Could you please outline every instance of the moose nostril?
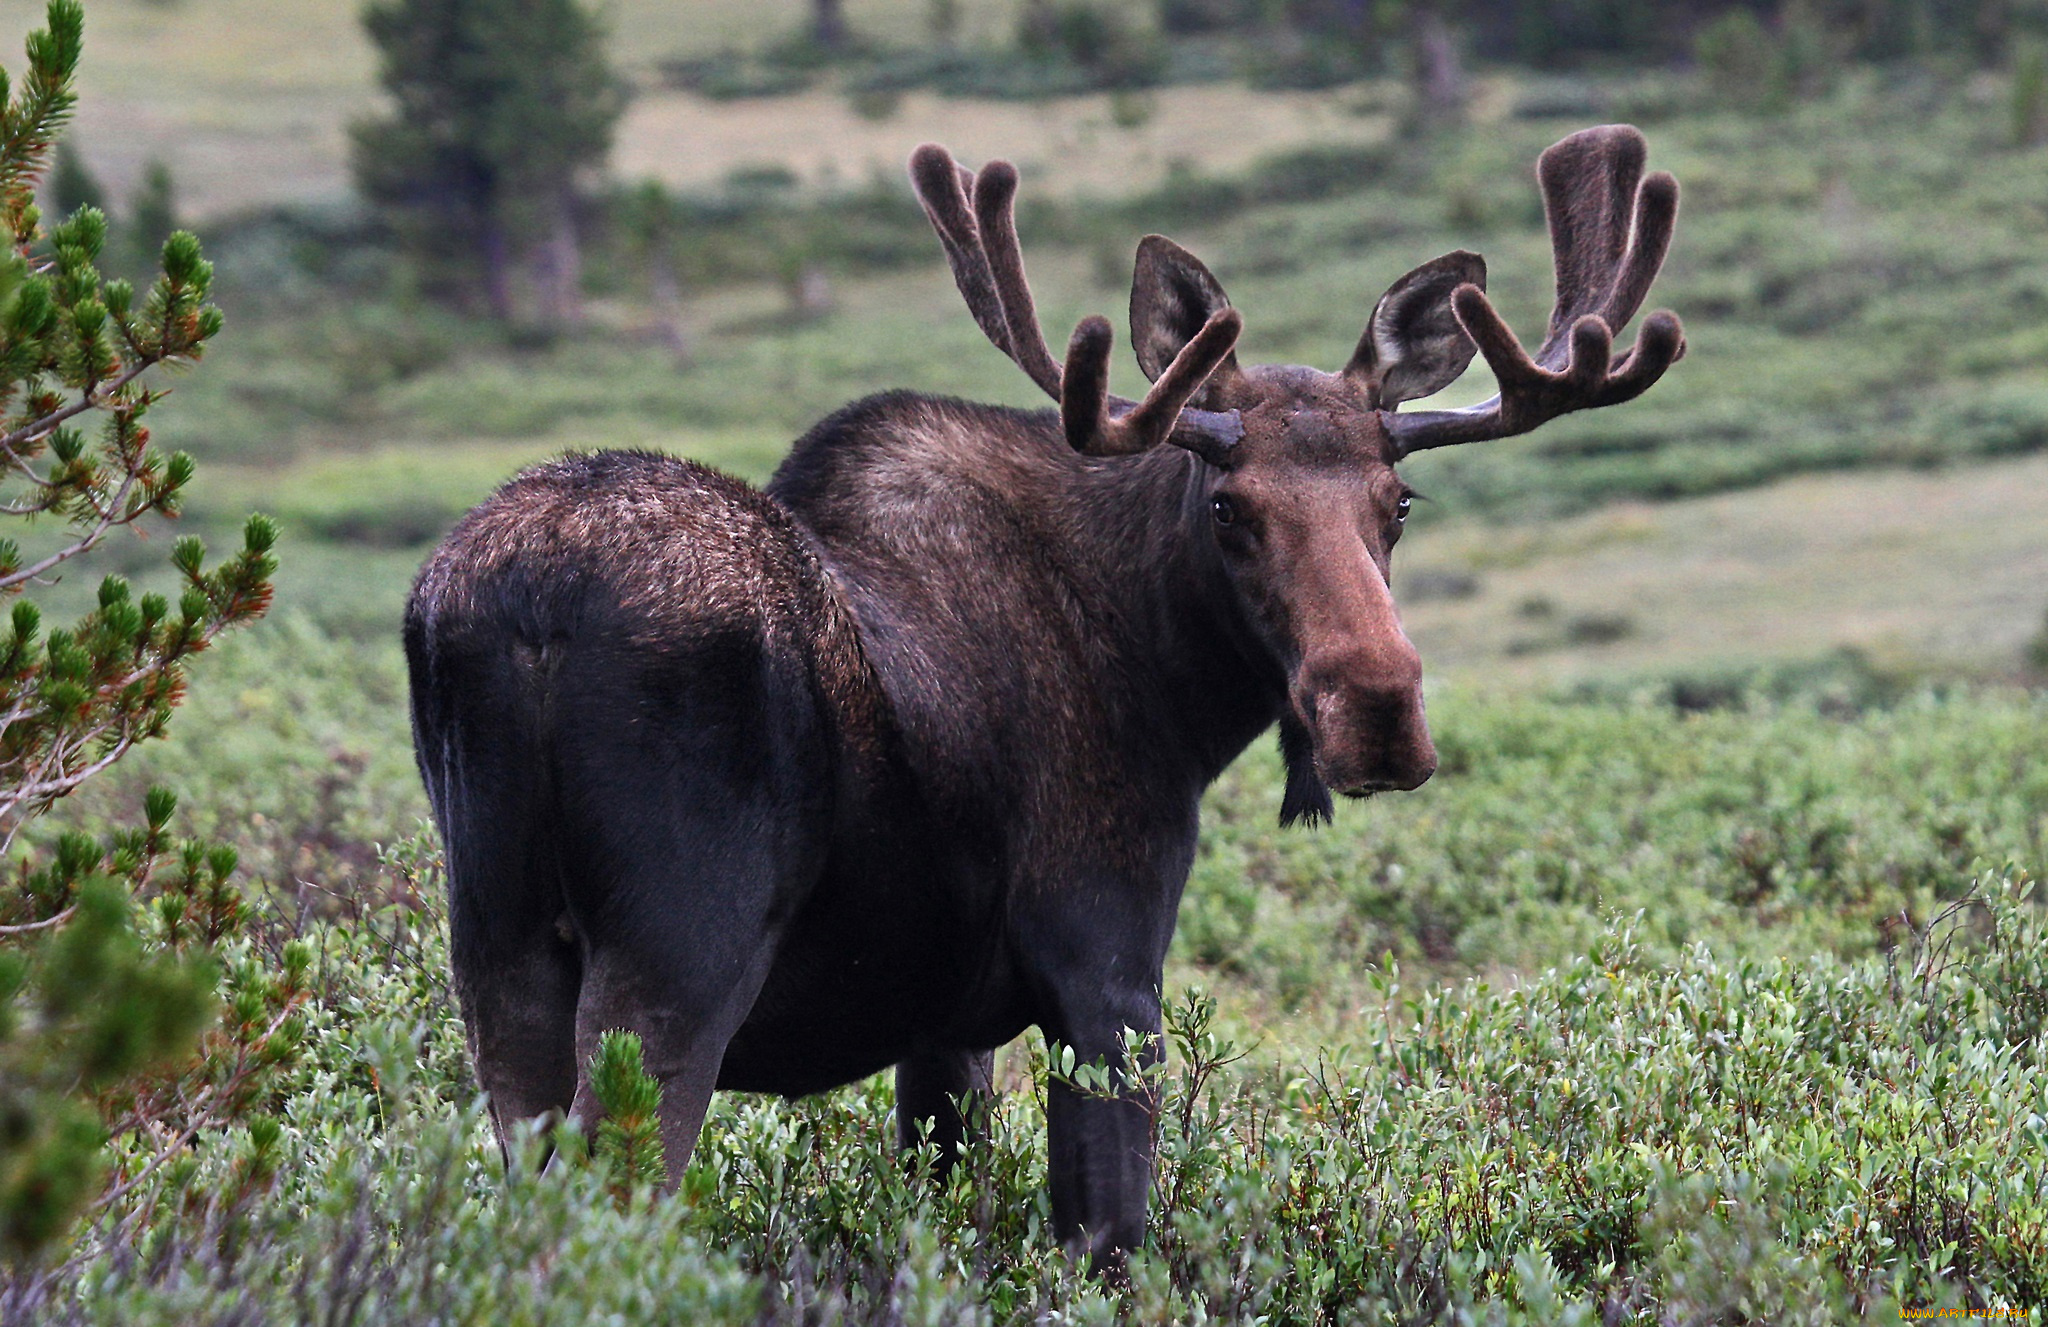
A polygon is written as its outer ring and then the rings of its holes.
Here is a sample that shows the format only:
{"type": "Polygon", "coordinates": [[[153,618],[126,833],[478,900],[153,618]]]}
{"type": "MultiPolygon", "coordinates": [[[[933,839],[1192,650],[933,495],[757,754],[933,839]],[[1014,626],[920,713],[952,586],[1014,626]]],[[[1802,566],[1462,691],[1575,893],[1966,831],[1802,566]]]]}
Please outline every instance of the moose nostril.
{"type": "Polygon", "coordinates": [[[1303,687],[1297,694],[1296,705],[1314,737],[1315,766],[1331,789],[1351,794],[1417,789],[1436,773],[1437,757],[1424,717],[1419,686],[1340,684],[1303,687]]]}
{"type": "Polygon", "coordinates": [[[1404,722],[1410,711],[1417,708],[1415,690],[1399,687],[1339,687],[1316,692],[1313,697],[1311,716],[1329,726],[1392,726],[1404,722]]]}

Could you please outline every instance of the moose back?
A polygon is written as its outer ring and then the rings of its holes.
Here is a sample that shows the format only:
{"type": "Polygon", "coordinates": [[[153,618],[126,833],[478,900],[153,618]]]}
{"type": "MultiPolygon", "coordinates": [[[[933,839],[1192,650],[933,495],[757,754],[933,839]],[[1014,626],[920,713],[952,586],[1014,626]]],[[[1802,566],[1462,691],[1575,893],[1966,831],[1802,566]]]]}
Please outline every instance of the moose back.
{"type": "MultiPolygon", "coordinates": [[[[1624,355],[1612,347],[1660,268],[1676,219],[1676,183],[1644,172],[1645,142],[1633,128],[1607,125],[1564,139],[1538,163],[1557,265],[1557,309],[1532,356],[1487,302],[1483,260],[1462,250],[1423,264],[1385,292],[1341,371],[1237,363],[1239,316],[1202,263],[1158,235],[1137,248],[1130,335],[1151,390],[1137,403],[1107,394],[1110,325],[1087,318],[1057,361],[1039,330],[1012,222],[1017,173],[1000,161],[973,175],[932,145],[913,156],[912,176],[972,315],[1058,406],[1034,413],[900,391],[852,403],[801,438],[764,492],[691,462],[637,451],[570,455],[520,474],[457,525],[420,573],[405,623],[418,760],[448,854],[454,972],[478,1072],[499,1129],[543,1112],[598,1113],[584,1067],[602,1031],[633,1029],[663,1090],[662,1130],[673,1175],[687,1160],[716,1087],[805,1095],[896,1066],[900,1134],[958,1153],[995,1048],[1034,1025],[1082,1059],[1124,1064],[1129,1028],[1156,1059],[1162,968],[1195,846],[1203,788],[1276,721],[1288,772],[1282,823],[1327,817],[1332,796],[1419,787],[1435,770],[1416,652],[1400,628],[1387,573],[1411,498],[1394,465],[1414,450],[1522,433],[1563,412],[1627,401],[1655,381],[1685,348],[1677,319],[1654,313],[1624,355]],[[1398,411],[1456,379],[1478,352],[1500,383],[1497,397],[1461,410],[1398,411]]],[[[1144,1077],[1131,1072],[1113,1097],[1049,1084],[1050,1190],[1058,1237],[1103,1267],[1143,1240],[1154,1136],[1144,1077]]]]}

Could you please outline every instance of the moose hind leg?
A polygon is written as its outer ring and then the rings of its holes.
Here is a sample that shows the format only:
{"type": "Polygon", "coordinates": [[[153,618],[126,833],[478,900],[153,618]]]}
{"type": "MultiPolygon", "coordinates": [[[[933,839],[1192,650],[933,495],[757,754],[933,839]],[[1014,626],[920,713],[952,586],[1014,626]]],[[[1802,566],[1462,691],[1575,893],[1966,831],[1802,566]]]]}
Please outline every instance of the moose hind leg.
{"type": "Polygon", "coordinates": [[[577,1081],[574,1114],[584,1122],[594,1122],[604,1114],[588,1072],[600,1038],[609,1030],[628,1030],[641,1037],[644,1069],[661,1084],[660,1128],[669,1189],[677,1184],[699,1137],[728,1043],[750,1010],[768,969],[772,947],[764,942],[752,961],[707,983],[673,969],[691,963],[687,950],[657,957],[632,946],[615,946],[593,955],[576,1013],[577,1081]]]}
{"type": "Polygon", "coordinates": [[[749,1015],[773,964],[783,924],[822,868],[826,805],[807,784],[822,758],[793,741],[738,744],[724,728],[707,724],[670,726],[652,750],[628,749],[620,756],[594,744],[579,784],[586,794],[572,813],[565,859],[578,864],[565,889],[588,949],[574,1028],[578,1070],[575,1115],[589,1125],[603,1114],[588,1073],[592,1056],[603,1033],[619,1028],[640,1036],[646,1070],[662,1084],[661,1128],[670,1185],[677,1183],[696,1143],[729,1042],[749,1015]]]}
{"type": "Polygon", "coordinates": [[[906,1149],[928,1142],[937,1147],[937,1175],[944,1176],[959,1159],[962,1145],[979,1142],[985,1131],[985,1114],[993,1094],[993,1051],[955,1051],[915,1057],[899,1063],[896,1070],[898,1143],[906,1149]]]}
{"type": "MultiPolygon", "coordinates": [[[[575,1019],[582,974],[580,949],[567,925],[552,848],[528,786],[516,779],[477,780],[483,786],[466,797],[446,794],[438,799],[448,860],[451,966],[472,1059],[501,1144],[509,1146],[517,1122],[570,1109],[576,1082],[575,1019]]],[[[490,770],[511,767],[502,756],[490,770]]],[[[483,733],[471,745],[482,747],[483,733]]]]}
{"type": "Polygon", "coordinates": [[[575,1085],[574,1024],[580,970],[575,951],[549,929],[548,935],[535,938],[522,953],[502,957],[466,982],[462,1003],[466,1011],[471,1051],[501,1144],[509,1145],[511,1130],[517,1122],[570,1109],[575,1085]]]}

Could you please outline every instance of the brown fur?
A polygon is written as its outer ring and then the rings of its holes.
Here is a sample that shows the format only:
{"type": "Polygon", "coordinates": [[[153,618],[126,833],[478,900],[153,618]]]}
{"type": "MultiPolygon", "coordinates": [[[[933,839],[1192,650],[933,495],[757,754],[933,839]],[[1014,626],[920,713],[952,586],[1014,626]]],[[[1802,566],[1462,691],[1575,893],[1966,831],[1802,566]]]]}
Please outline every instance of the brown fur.
{"type": "MultiPolygon", "coordinates": [[[[896,1064],[901,1137],[935,1141],[945,1163],[971,1138],[965,1095],[988,1090],[988,1052],[1033,1024],[1084,1059],[1121,1063],[1130,1029],[1146,1062],[1158,1057],[1159,986],[1206,785],[1276,720],[1288,769],[1282,823],[1328,815],[1331,796],[1417,787],[1435,771],[1416,651],[1401,629],[1388,574],[1411,496],[1393,467],[1413,447],[1479,436],[1641,391],[1683,343],[1653,319],[1633,357],[1609,374],[1605,317],[1632,313],[1662,196],[1630,174],[1629,131],[1598,130],[1544,158],[1554,224],[1585,232],[1560,252],[1566,330],[1528,360],[1483,299],[1476,255],[1449,254],[1395,284],[1344,372],[1237,363],[1238,314],[1198,259],[1157,236],[1140,246],[1131,335],[1154,386],[1141,403],[1107,395],[1108,325],[1087,322],[1057,364],[1036,324],[1010,217],[1016,174],[1000,164],[968,177],[939,148],[920,149],[913,173],[976,320],[1061,406],[1034,413],[898,392],[855,402],[800,438],[765,493],[691,463],[637,452],[570,456],[520,475],[459,525],[424,568],[406,615],[417,750],[449,856],[452,950],[465,1019],[499,1127],[543,1111],[596,1112],[583,1066],[603,1029],[632,1027],[663,1090],[670,1174],[681,1172],[715,1087],[805,1094],[896,1064]],[[1503,374],[1503,399],[1477,411],[1398,415],[1392,407],[1463,369],[1476,348],[1503,374]],[[1615,199],[1635,199],[1634,231],[1615,242],[1615,199]]],[[[1144,1236],[1153,1104],[1140,1076],[1109,1098],[1048,1084],[1049,1177],[1057,1236],[1107,1270],[1144,1236]]]]}

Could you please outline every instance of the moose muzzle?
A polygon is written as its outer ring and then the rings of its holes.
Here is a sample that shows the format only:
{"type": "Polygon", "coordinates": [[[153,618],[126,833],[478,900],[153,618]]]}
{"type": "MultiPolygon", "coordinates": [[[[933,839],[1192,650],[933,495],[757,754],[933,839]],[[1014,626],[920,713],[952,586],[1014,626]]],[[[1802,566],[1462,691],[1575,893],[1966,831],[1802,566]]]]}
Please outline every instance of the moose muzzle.
{"type": "Polygon", "coordinates": [[[1331,790],[1350,796],[1417,789],[1435,773],[1438,760],[1424,712],[1420,659],[1411,643],[1400,634],[1376,647],[1355,647],[1304,659],[1292,700],[1312,738],[1316,771],[1331,790]]]}

